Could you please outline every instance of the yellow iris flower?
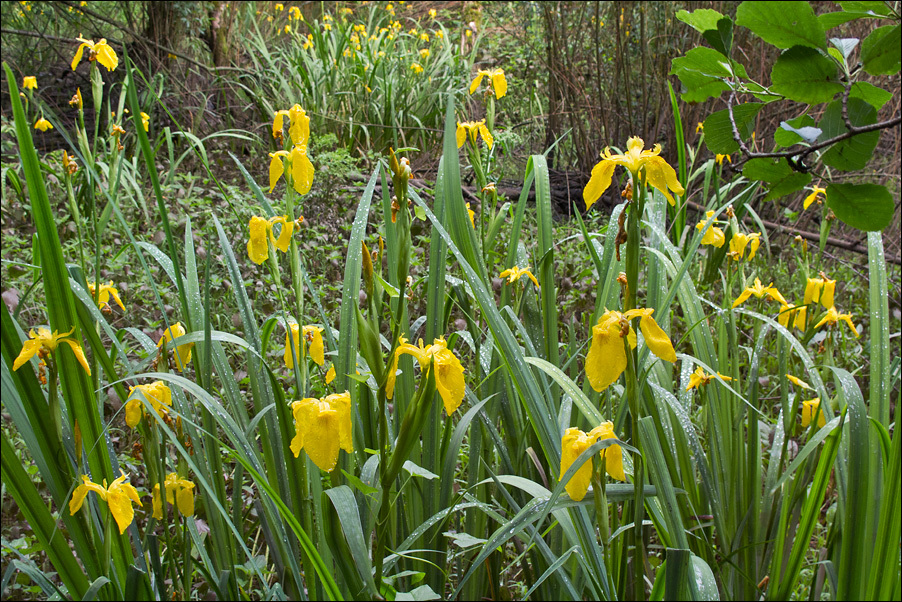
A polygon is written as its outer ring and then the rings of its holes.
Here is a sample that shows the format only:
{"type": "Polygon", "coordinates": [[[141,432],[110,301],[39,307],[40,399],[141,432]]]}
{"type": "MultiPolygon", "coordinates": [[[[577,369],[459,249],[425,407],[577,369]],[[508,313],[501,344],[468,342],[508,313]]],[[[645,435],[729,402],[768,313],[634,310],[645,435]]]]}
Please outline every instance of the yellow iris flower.
{"type": "Polygon", "coordinates": [[[307,155],[305,146],[294,146],[290,152],[283,150],[269,154],[271,161],[269,172],[270,186],[271,193],[286,170],[283,161],[288,159],[293,187],[299,195],[305,195],[311,190],[315,169],[307,155]]]}
{"type": "Polygon", "coordinates": [[[22,87],[25,89],[37,89],[37,82],[35,76],[24,76],[23,78],[22,87]]]}
{"type": "MultiPolygon", "coordinates": [[[[601,439],[615,438],[612,422],[605,422],[586,433],[576,428],[568,428],[562,439],[561,446],[561,464],[559,476],[559,481],[576,459],[587,449],[601,439]]],[[[587,460],[577,471],[564,487],[572,500],[579,501],[585,497],[591,481],[592,473],[592,462],[587,460]]],[[[622,456],[622,448],[618,445],[612,445],[599,452],[605,463],[605,470],[612,477],[621,481],[626,481],[623,467],[622,456]]]]}
{"type": "Polygon", "coordinates": [[[306,344],[307,352],[313,361],[320,366],[324,366],[324,344],[322,334],[324,329],[316,326],[306,325],[301,329],[297,323],[290,323],[288,332],[286,330],[286,339],[284,357],[286,365],[290,370],[294,368],[294,355],[300,357],[299,348],[300,335],[302,331],[306,344]],[[293,339],[294,353],[293,355],[291,345],[293,339]]]}
{"type": "MultiPolygon", "coordinates": [[[[102,310],[106,307],[109,307],[109,303],[111,296],[123,311],[126,311],[118,293],[117,289],[112,286],[113,284],[111,280],[106,284],[99,284],[99,294],[97,298],[99,308],[102,310]]],[[[97,287],[96,283],[92,282],[87,283],[89,292],[92,298],[94,298],[96,293],[97,287]]]]}
{"type": "Polygon", "coordinates": [[[50,129],[53,129],[53,125],[49,121],[42,117],[34,124],[34,128],[43,132],[45,132],[50,129]]]}
{"type": "Polygon", "coordinates": [[[292,410],[295,421],[296,435],[291,441],[290,448],[297,458],[301,450],[305,449],[309,457],[322,471],[331,472],[336,466],[340,448],[349,453],[353,452],[351,412],[350,394],[347,390],[343,393],[330,395],[321,399],[307,398],[292,403],[292,410]]]}
{"type": "MultiPolygon", "coordinates": [[[[701,244],[714,246],[718,248],[722,247],[725,242],[725,235],[722,229],[712,225],[702,238],[701,244]]],[[[699,221],[696,227],[698,231],[703,231],[707,226],[708,220],[712,219],[715,214],[715,211],[706,211],[706,217],[707,219],[699,221]]]]}
{"type": "MultiPolygon", "coordinates": [[[[708,374],[699,366],[690,376],[689,383],[686,388],[686,392],[694,388],[699,388],[704,386],[716,378],[714,375],[708,374]]],[[[731,381],[732,377],[724,376],[718,372],[716,375],[725,381],[731,381]]]]}
{"type": "Polygon", "coordinates": [[[142,111],[140,114],[144,131],[147,132],[149,131],[149,126],[150,116],[146,113],[142,111]]]}
{"type": "Polygon", "coordinates": [[[14,362],[13,369],[17,370],[29,360],[36,355],[43,359],[44,355],[55,352],[60,343],[65,343],[70,346],[77,359],[88,375],[92,374],[82,348],[74,338],[67,338],[74,333],[74,325],[71,330],[61,336],[56,330],[52,334],[47,328],[39,328],[36,334],[33,328],[29,333],[30,340],[26,340],[20,353],[14,362]]]}
{"type": "Polygon", "coordinates": [[[331,383],[336,377],[336,372],[334,364],[329,367],[325,376],[325,381],[327,385],[331,383]]]}
{"type": "Polygon", "coordinates": [[[536,278],[528,268],[521,269],[516,265],[511,268],[503,271],[499,275],[500,278],[507,278],[509,284],[519,280],[521,276],[528,276],[538,289],[540,286],[536,278]]]}
{"type": "Polygon", "coordinates": [[[477,140],[477,136],[481,135],[483,140],[490,150],[493,146],[494,140],[486,125],[484,119],[477,122],[457,122],[456,139],[458,148],[461,148],[469,135],[471,142],[475,147],[477,140]]]}
{"type": "Polygon", "coordinates": [[[746,288],[733,303],[732,307],[736,308],[747,300],[753,295],[760,299],[766,295],[770,298],[779,302],[783,305],[787,305],[786,301],[772,283],[765,287],[757,277],[753,286],[746,288]]]}
{"type": "Polygon", "coordinates": [[[716,164],[721,165],[725,161],[731,164],[732,162],[730,154],[716,154],[715,159],[716,164]]]}
{"type": "Polygon", "coordinates": [[[151,405],[158,415],[168,414],[168,408],[172,406],[172,396],[171,389],[162,381],[158,381],[148,384],[131,387],[128,399],[125,408],[125,416],[126,424],[132,428],[136,428],[144,414],[143,410],[144,406],[140,397],[135,393],[140,391],[151,405]]]}
{"type": "MultiPolygon", "coordinates": [[[[289,135],[294,145],[306,148],[309,138],[309,117],[306,112],[298,103],[287,110],[276,111],[274,115],[273,128],[273,137],[277,139],[281,139],[284,125],[284,117],[289,117],[289,135]]],[[[312,39],[312,36],[308,35],[308,39],[312,39]]]]}
{"type": "Polygon", "coordinates": [[[826,190],[822,188],[816,186],[812,188],[812,192],[804,199],[803,206],[803,210],[807,210],[809,207],[818,197],[820,195],[826,198],[826,190]]]}
{"type": "Polygon", "coordinates": [[[760,245],[760,233],[751,233],[747,234],[741,233],[735,233],[730,241],[730,253],[733,259],[737,261],[743,258],[747,246],[750,251],[748,259],[752,261],[760,245]]]}
{"type": "Polygon", "coordinates": [[[417,74],[422,74],[424,70],[423,66],[416,62],[415,62],[410,65],[410,69],[414,71],[417,74]]]}
{"type": "Polygon", "coordinates": [[[803,302],[805,306],[815,303],[821,303],[824,308],[828,310],[834,306],[835,289],[836,281],[828,279],[821,273],[821,278],[807,279],[803,302]]]}
{"type": "Polygon", "coordinates": [[[588,210],[610,186],[615,166],[621,165],[629,170],[633,178],[639,177],[641,169],[645,172],[644,182],[659,190],[668,200],[671,205],[676,204],[670,190],[681,196],[685,192],[677,177],[675,170],[660,156],[661,146],[657,143],[651,151],[644,150],[644,141],[638,137],[630,137],[627,143],[628,150],[626,154],[612,155],[607,147],[601,154],[602,160],[593,168],[591,177],[583,192],[584,199],[588,210]]]}
{"type": "MultiPolygon", "coordinates": [[[[194,342],[176,346],[173,350],[173,354],[175,359],[176,365],[179,371],[184,371],[184,367],[190,362],[192,350],[194,346],[194,342]]],[[[181,322],[177,322],[165,331],[157,345],[158,348],[162,346],[164,341],[168,343],[186,334],[184,327],[181,322]]]]}
{"type": "Polygon", "coordinates": [[[284,253],[288,252],[295,223],[288,220],[288,215],[274,217],[268,220],[258,216],[253,216],[248,224],[250,233],[247,248],[249,257],[255,264],[260,265],[269,258],[269,240],[278,249],[284,253]],[[272,229],[276,223],[282,225],[280,234],[277,239],[272,229]]]}
{"type": "Polygon", "coordinates": [[[118,67],[118,58],[115,52],[105,39],[100,39],[96,44],[91,40],[85,39],[80,37],[76,40],[82,42],[77,51],[71,65],[73,71],[76,69],[82,58],[84,50],[87,48],[89,52],[89,61],[97,61],[111,72],[118,67]]]}
{"type": "Polygon", "coordinates": [[[400,343],[393,356],[392,363],[386,380],[386,397],[392,400],[395,384],[399,357],[404,354],[412,355],[423,370],[432,363],[434,367],[436,388],[442,398],[445,410],[449,416],[455,412],[462,402],[465,391],[464,369],[459,359],[447,347],[447,343],[442,339],[435,339],[433,344],[425,348],[421,339],[418,347],[409,344],[405,338],[401,336],[400,343]]]}
{"type": "Polygon", "coordinates": [[[844,314],[840,314],[835,307],[830,307],[827,311],[826,315],[815,325],[815,328],[819,328],[826,324],[835,324],[841,321],[845,321],[857,339],[860,336],[852,321],[852,317],[851,313],[844,314]]]}
{"type": "Polygon", "coordinates": [[[506,95],[507,89],[507,84],[505,75],[503,69],[497,68],[493,70],[479,70],[476,76],[470,85],[469,92],[472,95],[479,87],[484,77],[489,76],[492,88],[497,100],[506,95]]]}
{"type": "MultiPolygon", "coordinates": [[[[180,478],[175,472],[168,474],[164,482],[166,494],[166,501],[171,505],[175,505],[180,512],[185,516],[193,516],[195,511],[194,492],[195,484],[187,479],[180,478]]],[[[160,484],[158,483],[154,486],[153,493],[153,517],[158,520],[163,520],[163,509],[162,496],[160,492],[160,484]]]]}
{"type": "Polygon", "coordinates": [[[823,411],[819,411],[820,398],[815,398],[815,399],[804,401],[802,403],[802,412],[801,417],[802,423],[802,427],[808,427],[816,413],[817,415],[817,427],[820,428],[826,425],[826,418],[823,411]]]}
{"type": "Polygon", "coordinates": [[[788,328],[791,321],[798,330],[804,331],[807,312],[807,307],[803,306],[797,306],[793,304],[783,304],[781,308],[781,312],[778,317],[778,322],[783,326],[788,328]]]}
{"type": "Polygon", "coordinates": [[[83,109],[83,98],[79,87],[77,89],[76,93],[69,102],[69,105],[74,107],[80,110],[83,109]]]}
{"type": "Polygon", "coordinates": [[[83,484],[77,486],[73,492],[69,505],[70,515],[74,515],[82,506],[88,493],[92,490],[107,503],[109,509],[119,528],[121,536],[134,519],[134,510],[132,506],[132,501],[142,507],[137,490],[131,484],[126,482],[128,477],[123,472],[121,477],[117,478],[107,487],[105,478],[102,486],[90,481],[87,475],[82,476],[83,484]]]}
{"type": "Polygon", "coordinates": [[[653,309],[634,309],[623,313],[609,310],[602,316],[592,330],[592,339],[585,364],[586,375],[594,390],[601,392],[617,380],[626,368],[627,364],[626,350],[622,338],[626,337],[631,348],[636,348],[637,340],[635,332],[628,321],[639,316],[642,333],[649,348],[657,357],[672,363],[676,361],[676,354],[670,339],[651,316],[653,309]]]}
{"type": "Polygon", "coordinates": [[[304,20],[300,10],[298,6],[293,6],[289,8],[289,17],[299,21],[304,20]]]}

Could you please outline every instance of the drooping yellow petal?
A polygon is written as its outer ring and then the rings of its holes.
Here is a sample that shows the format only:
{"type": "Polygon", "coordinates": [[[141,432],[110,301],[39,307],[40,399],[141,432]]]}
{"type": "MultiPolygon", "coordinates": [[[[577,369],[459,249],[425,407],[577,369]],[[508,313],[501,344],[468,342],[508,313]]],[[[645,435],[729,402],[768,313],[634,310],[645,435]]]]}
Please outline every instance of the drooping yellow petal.
{"type": "MultiPolygon", "coordinates": [[[[253,216],[249,223],[250,236],[247,245],[248,254],[251,261],[258,265],[262,264],[269,256],[268,235],[270,227],[268,220],[258,216],[253,216]]],[[[282,163],[277,160],[280,166],[282,163]]]]}
{"type": "Polygon", "coordinates": [[[96,58],[99,63],[108,69],[108,71],[112,71],[116,69],[118,65],[118,57],[112,47],[107,43],[105,39],[101,39],[94,47],[94,51],[96,54],[96,58]]]}
{"type": "Polygon", "coordinates": [[[324,366],[324,344],[322,334],[324,329],[319,327],[307,325],[303,327],[303,332],[305,339],[309,341],[309,355],[314,362],[320,366],[324,366]]]}
{"type": "Polygon", "coordinates": [[[78,48],[71,64],[72,70],[75,71],[82,58],[84,50],[88,45],[87,43],[82,43],[78,48]]]}
{"type": "Polygon", "coordinates": [[[332,383],[336,377],[336,371],[333,363],[329,368],[325,376],[325,381],[327,385],[332,383]]]}
{"type": "Polygon", "coordinates": [[[482,138],[490,150],[493,146],[494,141],[491,134],[486,126],[483,122],[480,122],[479,127],[479,131],[482,138]]]}
{"type": "Polygon", "coordinates": [[[42,346],[42,341],[34,339],[29,339],[24,342],[22,350],[14,362],[13,369],[17,370],[39,352],[42,346]]]}
{"type": "Polygon", "coordinates": [[[295,146],[299,146],[306,147],[309,137],[309,122],[310,120],[305,111],[300,105],[296,104],[289,109],[290,123],[289,134],[292,141],[295,146]]]}
{"type": "MultiPolygon", "coordinates": [[[[626,477],[624,472],[621,446],[617,445],[612,445],[599,452],[605,463],[605,471],[613,478],[622,481],[626,481],[626,477]]],[[[588,435],[592,445],[598,440],[605,439],[616,439],[613,429],[613,422],[604,422],[594,429],[588,435]]]]}
{"type": "Polygon", "coordinates": [[[75,340],[66,338],[68,339],[63,339],[63,342],[69,344],[75,356],[78,361],[90,377],[91,371],[87,361],[82,348],[75,340]]]}
{"type": "Polygon", "coordinates": [[[287,111],[277,111],[274,113],[274,117],[272,129],[273,138],[278,139],[282,136],[284,125],[284,117],[287,111]]]}
{"type": "Polygon", "coordinates": [[[675,201],[673,197],[670,193],[671,190],[678,195],[682,195],[685,191],[678,179],[675,171],[663,158],[657,157],[649,157],[644,163],[647,183],[661,192],[667,199],[670,205],[675,205],[675,201]]]}
{"type": "Polygon", "coordinates": [[[126,424],[133,429],[136,428],[140,421],[143,414],[140,399],[134,398],[127,402],[125,406],[125,416],[126,424]]]}
{"type": "Polygon", "coordinates": [[[298,194],[305,195],[309,192],[312,186],[314,175],[314,166],[307,156],[305,147],[295,146],[291,152],[291,164],[293,185],[298,194]]]}
{"type": "Polygon", "coordinates": [[[811,390],[813,388],[804,381],[797,377],[790,374],[786,374],[787,379],[794,384],[801,387],[805,389],[811,390]]]}
{"type": "Polygon", "coordinates": [[[323,399],[337,412],[338,430],[338,439],[339,447],[349,453],[354,452],[352,433],[351,410],[351,403],[349,391],[342,392],[344,393],[330,395],[323,399]]]}
{"type": "Polygon", "coordinates": [[[291,241],[291,237],[294,227],[294,221],[289,221],[287,215],[273,218],[270,223],[270,232],[272,232],[272,228],[276,223],[281,224],[281,232],[277,240],[273,235],[273,243],[275,247],[284,253],[288,251],[291,241]]]}
{"type": "Polygon", "coordinates": [[[45,132],[50,129],[53,129],[53,125],[49,121],[42,117],[34,123],[34,128],[43,132],[45,132]]]}
{"type": "Polygon", "coordinates": [[[463,400],[465,389],[464,369],[459,359],[446,347],[446,343],[442,340],[436,340],[435,345],[442,345],[433,352],[433,363],[435,371],[436,388],[442,398],[445,410],[449,416],[455,412],[463,400]]]}
{"type": "Polygon", "coordinates": [[[460,148],[462,147],[466,140],[466,129],[462,123],[458,121],[456,132],[456,137],[457,147],[460,148]]]}
{"type": "Polygon", "coordinates": [[[614,170],[616,163],[606,160],[602,160],[593,168],[590,180],[584,189],[583,196],[587,210],[594,204],[609,187],[611,183],[614,170]]]}
{"type": "Polygon", "coordinates": [[[69,505],[70,515],[74,515],[82,506],[87,495],[91,490],[98,494],[105,501],[107,493],[106,489],[97,484],[90,481],[87,475],[82,475],[83,484],[78,485],[73,492],[69,505]]]}
{"type": "Polygon", "coordinates": [[[507,83],[503,69],[496,69],[492,74],[491,78],[492,80],[492,85],[495,93],[496,99],[499,99],[506,95],[507,89],[507,83]]]}
{"type": "Polygon", "coordinates": [[[35,76],[24,76],[22,84],[23,89],[37,89],[37,82],[35,76]]]}
{"type": "Polygon", "coordinates": [[[486,71],[480,70],[477,75],[472,82],[469,89],[469,94],[473,94],[479,87],[485,75],[489,73],[486,71]]]}
{"type": "MultiPolygon", "coordinates": [[[[177,345],[173,350],[176,365],[179,371],[184,371],[184,367],[190,362],[191,354],[194,344],[193,342],[188,344],[177,345]]],[[[181,322],[177,322],[165,331],[163,336],[156,346],[161,347],[164,341],[170,342],[186,334],[184,327],[181,322]]]]}
{"type": "Polygon", "coordinates": [[[349,392],[338,395],[331,395],[322,399],[307,398],[292,404],[293,413],[297,435],[289,445],[296,458],[302,449],[306,451],[311,460],[322,470],[331,472],[337,463],[339,448],[352,451],[350,412],[350,399],[349,392]]]}
{"type": "Polygon", "coordinates": [[[284,173],[284,167],[282,157],[288,154],[284,151],[280,151],[276,153],[270,153],[271,160],[269,172],[270,192],[274,190],[275,186],[284,173]]]}
{"type": "MultiPolygon", "coordinates": [[[[562,439],[561,446],[561,464],[559,476],[559,480],[563,478],[566,472],[579,456],[583,452],[592,444],[584,432],[576,428],[568,428],[562,439]]],[[[564,487],[572,500],[579,501],[585,497],[591,481],[592,471],[592,461],[586,461],[576,472],[564,487]]]]}
{"type": "Polygon", "coordinates": [[[640,328],[645,339],[646,344],[653,353],[658,357],[666,361],[673,363],[677,360],[674,348],[668,336],[650,315],[655,311],[652,309],[636,309],[628,311],[624,314],[627,318],[640,317],[640,328]]]}
{"type": "Polygon", "coordinates": [[[835,286],[837,281],[824,278],[823,281],[823,286],[819,300],[823,307],[827,309],[834,306],[835,286]]]}
{"type": "Polygon", "coordinates": [[[818,195],[825,195],[826,191],[825,189],[815,186],[812,190],[811,194],[806,197],[803,203],[803,210],[807,210],[812,203],[817,199],[818,195]]]}
{"type": "Polygon", "coordinates": [[[193,516],[195,507],[194,492],[193,493],[194,484],[188,481],[182,480],[182,484],[176,496],[176,504],[179,511],[185,516],[193,516]]]}
{"type": "Polygon", "coordinates": [[[585,371],[590,384],[599,393],[604,390],[619,378],[627,366],[627,359],[625,347],[621,335],[620,312],[608,311],[599,320],[598,324],[593,327],[593,336],[586,359],[585,371]]]}

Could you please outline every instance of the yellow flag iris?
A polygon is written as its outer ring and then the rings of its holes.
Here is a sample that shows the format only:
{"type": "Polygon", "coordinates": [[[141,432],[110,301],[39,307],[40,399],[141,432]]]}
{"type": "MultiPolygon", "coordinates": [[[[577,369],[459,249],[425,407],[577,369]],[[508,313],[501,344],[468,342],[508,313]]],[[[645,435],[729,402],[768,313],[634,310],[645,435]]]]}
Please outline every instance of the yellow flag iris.
{"type": "Polygon", "coordinates": [[[511,268],[503,271],[499,275],[500,278],[507,278],[509,284],[519,280],[523,276],[529,277],[538,289],[540,287],[539,283],[535,277],[528,268],[521,269],[516,265],[511,268]]]}
{"type": "MultiPolygon", "coordinates": [[[[174,472],[168,474],[164,482],[166,494],[166,501],[171,505],[175,505],[181,514],[185,516],[193,516],[195,511],[194,494],[195,484],[189,480],[181,478],[174,472]]],[[[158,483],[154,486],[153,493],[153,517],[158,520],[162,520],[163,516],[162,508],[163,510],[162,496],[160,492],[160,484],[158,483]]]]}
{"type": "Polygon", "coordinates": [[[457,122],[456,139],[458,148],[461,148],[469,135],[471,143],[475,146],[477,142],[478,135],[480,135],[490,150],[493,146],[494,140],[486,125],[484,119],[477,122],[457,122]]]}
{"type": "Polygon", "coordinates": [[[506,95],[507,89],[507,84],[505,75],[503,69],[497,68],[493,70],[479,70],[476,76],[472,82],[469,89],[469,93],[472,94],[478,89],[484,77],[489,76],[491,85],[497,100],[506,95]]]}
{"type": "Polygon", "coordinates": [[[288,220],[288,215],[274,217],[268,220],[258,216],[253,216],[248,224],[250,233],[247,248],[249,257],[255,264],[260,265],[269,257],[269,244],[270,240],[274,246],[284,253],[288,251],[295,222],[288,220]],[[274,233],[274,224],[281,224],[281,229],[278,239],[274,233]]]}
{"type": "Polygon", "coordinates": [[[301,195],[305,195],[311,190],[315,169],[306,152],[306,147],[295,146],[289,151],[278,151],[274,153],[269,153],[271,160],[269,172],[270,186],[270,192],[272,192],[279,180],[285,172],[285,162],[288,161],[293,188],[301,195]]]}
{"type": "Polygon", "coordinates": [[[89,52],[89,61],[95,60],[108,69],[108,71],[112,71],[116,69],[118,65],[118,58],[115,52],[105,39],[100,39],[97,43],[80,37],[76,39],[81,43],[71,64],[72,70],[74,71],[82,59],[84,50],[87,48],[89,52]]]}
{"type": "Polygon", "coordinates": [[[35,122],[34,128],[43,132],[45,132],[50,129],[53,129],[53,125],[49,121],[42,117],[35,122]]]}
{"type": "Polygon", "coordinates": [[[825,309],[829,309],[834,306],[835,286],[837,281],[828,279],[822,272],[821,278],[807,279],[806,287],[804,295],[804,305],[808,305],[819,302],[825,309]]]}
{"type": "Polygon", "coordinates": [[[350,393],[346,391],[341,394],[330,395],[321,399],[307,398],[292,403],[292,410],[295,421],[296,435],[291,441],[290,449],[297,458],[301,450],[305,450],[312,461],[322,470],[331,472],[337,464],[339,448],[349,453],[353,452],[350,393]]]}
{"type": "Polygon", "coordinates": [[[812,203],[817,200],[819,195],[826,197],[826,189],[815,186],[812,188],[812,192],[804,199],[803,204],[803,210],[807,210],[812,203]]]}
{"type": "MultiPolygon", "coordinates": [[[[173,354],[175,359],[176,365],[179,371],[184,371],[184,367],[190,362],[192,350],[194,346],[194,342],[176,346],[173,350],[173,354]]],[[[164,342],[168,343],[179,337],[185,335],[186,331],[181,322],[177,322],[165,331],[164,334],[158,342],[157,347],[161,347],[164,342]]]]}
{"type": "Polygon", "coordinates": [[[71,330],[61,336],[56,330],[52,334],[47,328],[38,328],[37,334],[32,328],[29,333],[30,339],[25,341],[21,352],[14,362],[13,369],[17,370],[29,360],[36,355],[42,358],[46,354],[55,352],[60,342],[70,346],[78,361],[89,376],[91,372],[82,348],[74,338],[70,338],[75,329],[74,325],[71,330]]]}
{"type": "Polygon", "coordinates": [[[37,89],[37,82],[35,76],[24,76],[23,78],[22,87],[25,89],[37,89]]]}
{"type": "MultiPolygon", "coordinates": [[[[578,457],[587,449],[601,439],[616,439],[612,422],[604,422],[599,426],[586,433],[576,428],[568,428],[562,439],[561,446],[561,464],[559,476],[559,481],[578,457]]],[[[592,461],[586,461],[566,484],[565,488],[572,500],[579,501],[585,497],[591,481],[592,473],[592,461]]],[[[626,481],[623,467],[622,456],[622,448],[618,445],[612,445],[599,452],[605,463],[605,470],[612,477],[621,481],[626,481]]]]}
{"type": "MultiPolygon", "coordinates": [[[[689,383],[686,388],[686,392],[694,388],[699,388],[704,386],[716,378],[715,375],[707,374],[700,365],[690,376],[689,383]]],[[[725,381],[731,381],[732,377],[724,376],[718,372],[716,376],[725,381]]]]}
{"type": "Polygon", "coordinates": [[[597,201],[610,185],[615,167],[621,165],[629,170],[633,178],[640,177],[640,171],[644,170],[644,177],[642,181],[659,190],[668,200],[671,205],[676,204],[670,190],[681,196],[685,192],[677,177],[675,170],[660,156],[661,147],[658,143],[649,151],[644,149],[644,141],[638,137],[630,137],[627,143],[628,152],[624,154],[611,154],[607,147],[601,154],[602,160],[593,168],[591,177],[582,194],[588,210],[597,201]]]}
{"type": "Polygon", "coordinates": [[[741,233],[735,233],[730,241],[730,254],[732,258],[737,261],[743,258],[747,247],[749,248],[749,260],[753,259],[760,245],[760,233],[751,233],[747,234],[741,233]]]}
{"type": "MultiPolygon", "coordinates": [[[[707,231],[701,240],[701,244],[714,246],[718,248],[722,247],[725,242],[725,235],[722,229],[712,225],[707,231]]],[[[703,231],[707,227],[708,221],[712,219],[715,214],[715,211],[706,211],[706,219],[699,221],[696,227],[698,231],[703,231]]]]}
{"type": "Polygon", "coordinates": [[[844,314],[840,314],[835,307],[831,306],[827,311],[826,315],[815,325],[815,328],[819,328],[826,324],[835,324],[843,320],[848,326],[857,339],[860,336],[855,326],[852,321],[852,317],[851,313],[844,314]]]}
{"type": "Polygon", "coordinates": [[[96,293],[99,308],[102,310],[109,307],[109,303],[111,296],[123,311],[126,311],[118,293],[117,289],[112,286],[113,284],[111,280],[106,284],[99,284],[99,293],[97,293],[97,284],[92,282],[88,283],[88,290],[92,298],[94,298],[96,293]]]}
{"type": "Polygon", "coordinates": [[[607,311],[593,328],[592,339],[586,359],[586,375],[594,390],[601,392],[617,380],[626,368],[627,364],[626,350],[622,340],[625,336],[631,348],[636,348],[637,340],[635,332],[629,324],[629,320],[640,317],[640,325],[646,344],[656,356],[671,363],[676,361],[676,354],[670,339],[651,316],[653,309],[635,309],[625,312],[607,311]]]}
{"type": "Polygon", "coordinates": [[[324,329],[320,327],[310,325],[306,325],[301,329],[297,323],[290,323],[288,332],[286,330],[286,339],[284,357],[286,365],[290,370],[294,368],[294,356],[300,357],[299,348],[300,333],[303,332],[304,337],[308,354],[314,362],[320,366],[324,366],[324,344],[322,334],[324,329]],[[292,351],[292,339],[293,341],[293,354],[292,351]]]}
{"type": "Polygon", "coordinates": [[[412,355],[423,369],[432,364],[434,368],[436,388],[442,398],[446,413],[450,416],[460,405],[464,397],[465,389],[464,369],[459,359],[447,347],[447,343],[442,339],[435,339],[433,344],[425,348],[421,339],[418,347],[409,344],[405,338],[401,337],[399,345],[394,354],[386,382],[386,397],[392,400],[395,383],[399,357],[404,354],[412,355]]]}
{"type": "Polygon", "coordinates": [[[126,482],[128,477],[122,472],[122,476],[116,479],[107,487],[105,479],[102,486],[91,481],[87,475],[82,476],[83,484],[77,486],[73,492],[69,505],[70,515],[74,515],[82,506],[88,493],[92,490],[107,503],[109,509],[119,528],[121,536],[134,519],[134,510],[132,506],[132,501],[142,507],[137,490],[131,484],[126,482]]]}
{"type": "Polygon", "coordinates": [[[128,400],[125,406],[125,416],[126,424],[132,428],[136,428],[144,414],[143,410],[144,406],[140,397],[136,394],[140,391],[151,405],[154,410],[161,417],[168,412],[168,408],[172,406],[172,394],[170,389],[162,380],[149,384],[131,387],[128,400]]]}
{"type": "Polygon", "coordinates": [[[779,302],[783,305],[787,305],[785,300],[778,290],[774,287],[772,283],[765,287],[757,277],[753,286],[746,288],[733,303],[732,307],[735,308],[742,304],[753,295],[760,299],[766,295],[770,298],[779,302]]]}

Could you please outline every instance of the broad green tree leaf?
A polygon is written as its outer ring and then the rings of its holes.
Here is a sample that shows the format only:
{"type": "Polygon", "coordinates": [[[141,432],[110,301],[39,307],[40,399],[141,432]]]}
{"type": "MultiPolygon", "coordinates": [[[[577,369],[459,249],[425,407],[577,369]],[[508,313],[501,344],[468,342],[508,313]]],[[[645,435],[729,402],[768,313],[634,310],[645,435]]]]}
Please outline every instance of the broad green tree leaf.
{"type": "Polygon", "coordinates": [[[730,56],[733,38],[733,21],[728,17],[724,17],[718,21],[716,29],[703,32],[703,37],[710,43],[712,47],[726,56],[730,56]]]}
{"type": "Polygon", "coordinates": [[[874,184],[834,184],[829,185],[826,192],[827,200],[827,205],[841,221],[860,230],[873,231],[881,231],[891,223],[894,211],[894,205],[892,196],[886,187],[874,184]]]}
{"type": "MultiPolygon", "coordinates": [[[[717,154],[730,154],[739,151],[739,145],[734,138],[732,125],[730,121],[728,109],[710,114],[704,123],[705,142],[711,152],[717,154]]],[[[745,103],[733,108],[734,119],[741,138],[746,141],[751,135],[754,129],[754,120],[760,110],[764,107],[764,103],[745,103]]]]}
{"type": "Polygon", "coordinates": [[[671,72],[679,77],[686,89],[683,95],[683,99],[688,102],[700,102],[712,97],[718,97],[720,93],[730,88],[723,79],[735,76],[746,78],[747,73],[743,65],[735,61],[730,61],[720,52],[712,48],[698,47],[691,50],[683,56],[673,60],[671,72]]]}
{"type": "Polygon", "coordinates": [[[718,22],[725,16],[716,10],[703,8],[690,12],[683,10],[678,11],[676,15],[677,19],[689,25],[701,33],[711,30],[717,30],[718,22]]]}
{"type": "Polygon", "coordinates": [[[842,92],[843,86],[837,81],[838,71],[835,63],[815,49],[805,46],[795,46],[782,53],[772,68],[771,76],[772,82],[771,91],[782,95],[791,100],[808,104],[818,104],[831,101],[837,93],[842,92]]]}
{"type": "Polygon", "coordinates": [[[826,36],[809,3],[804,1],[782,2],[767,2],[745,1],[737,8],[736,23],[749,29],[765,41],[783,49],[798,45],[827,50],[826,36]]]}
{"type": "Polygon", "coordinates": [[[756,158],[748,161],[743,168],[743,175],[750,180],[758,180],[766,183],[769,191],[765,198],[767,201],[787,195],[802,189],[811,181],[811,175],[793,170],[785,158],[756,158]]]}
{"type": "Polygon", "coordinates": [[[862,43],[860,56],[864,71],[872,75],[893,75],[899,72],[902,61],[902,30],[899,25],[887,25],[874,30],[862,43]]]}
{"type": "MultiPolygon", "coordinates": [[[[879,140],[880,134],[879,130],[860,134],[839,142],[830,147],[822,157],[822,161],[831,167],[844,171],[851,171],[863,169],[868,163],[879,140]]],[[[827,140],[842,134],[848,131],[843,121],[841,100],[837,100],[828,105],[819,124],[823,132],[821,140],[827,140]]],[[[849,119],[854,126],[859,127],[876,123],[877,113],[873,106],[858,98],[848,98],[848,113],[849,119]]]]}
{"type": "Polygon", "coordinates": [[[860,40],[857,38],[830,38],[830,43],[838,49],[844,61],[846,61],[851,53],[858,44],[860,40]]]}
{"type": "Polygon", "coordinates": [[[878,111],[892,98],[892,94],[886,90],[867,82],[857,82],[852,85],[850,93],[850,98],[859,98],[871,105],[878,111]]]}

